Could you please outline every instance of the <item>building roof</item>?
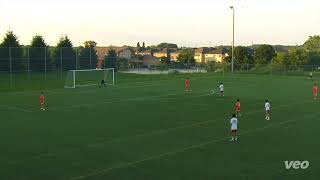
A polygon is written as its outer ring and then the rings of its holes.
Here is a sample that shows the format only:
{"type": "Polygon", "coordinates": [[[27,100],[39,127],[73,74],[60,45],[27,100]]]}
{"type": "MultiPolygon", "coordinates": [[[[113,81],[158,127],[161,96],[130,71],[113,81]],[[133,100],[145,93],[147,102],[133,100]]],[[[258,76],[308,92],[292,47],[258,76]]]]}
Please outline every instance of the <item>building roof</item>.
{"type": "Polygon", "coordinates": [[[195,53],[199,53],[204,54],[214,49],[210,47],[203,47],[195,49],[195,53]]]}
{"type": "Polygon", "coordinates": [[[127,61],[130,63],[134,63],[137,64],[145,62],[143,60],[135,59],[131,59],[127,61]]]}
{"type": "Polygon", "coordinates": [[[107,47],[96,47],[96,50],[99,54],[99,52],[102,53],[107,54],[109,50],[113,49],[114,51],[115,49],[116,53],[118,53],[124,50],[128,49],[132,51],[135,51],[132,49],[130,48],[132,47],[126,46],[119,47],[115,46],[109,46],[107,47]]]}
{"type": "Polygon", "coordinates": [[[176,51],[176,49],[172,49],[168,48],[170,49],[164,48],[166,49],[162,49],[154,53],[170,53],[176,51]]]}
{"type": "Polygon", "coordinates": [[[214,49],[210,50],[204,54],[226,54],[227,53],[227,49],[223,48],[217,48],[219,49],[214,49]]]}
{"type": "Polygon", "coordinates": [[[178,51],[174,51],[169,54],[180,54],[182,50],[176,50],[178,51]]]}
{"type": "Polygon", "coordinates": [[[148,53],[152,53],[155,52],[151,49],[146,49],[148,50],[143,50],[138,53],[144,53],[144,54],[148,53]]]}
{"type": "Polygon", "coordinates": [[[157,65],[160,64],[160,60],[153,56],[149,55],[144,55],[143,58],[142,58],[145,64],[153,65],[157,65]]]}

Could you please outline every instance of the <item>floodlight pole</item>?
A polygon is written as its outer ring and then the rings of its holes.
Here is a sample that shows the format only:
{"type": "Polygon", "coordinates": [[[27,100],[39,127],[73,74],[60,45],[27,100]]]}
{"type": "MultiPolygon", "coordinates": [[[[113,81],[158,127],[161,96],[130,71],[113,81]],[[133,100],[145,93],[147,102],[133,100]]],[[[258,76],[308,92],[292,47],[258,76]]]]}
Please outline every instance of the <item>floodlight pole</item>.
{"type": "Polygon", "coordinates": [[[230,10],[231,8],[233,12],[233,30],[232,35],[233,33],[232,48],[232,68],[231,66],[232,70],[232,74],[234,71],[234,41],[235,37],[234,39],[235,32],[234,34],[235,30],[235,12],[234,14],[235,10],[233,6],[230,6],[230,10]]]}

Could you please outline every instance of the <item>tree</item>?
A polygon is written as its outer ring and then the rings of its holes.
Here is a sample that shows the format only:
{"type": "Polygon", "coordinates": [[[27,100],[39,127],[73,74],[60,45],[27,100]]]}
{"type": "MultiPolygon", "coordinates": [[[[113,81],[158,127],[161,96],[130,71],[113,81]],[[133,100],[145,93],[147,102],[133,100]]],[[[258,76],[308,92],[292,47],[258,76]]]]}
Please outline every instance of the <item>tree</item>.
{"type": "Polygon", "coordinates": [[[169,43],[161,43],[156,46],[159,48],[163,48],[161,49],[168,48],[177,48],[179,47],[175,44],[169,43]]]}
{"type": "Polygon", "coordinates": [[[1,42],[0,47],[0,58],[2,62],[1,61],[0,70],[3,71],[13,71],[18,71],[22,70],[23,66],[23,49],[19,42],[18,38],[17,37],[12,31],[8,31],[5,35],[4,40],[1,42]],[[11,63],[11,67],[10,65],[11,63]]]}
{"type": "Polygon", "coordinates": [[[276,64],[283,65],[290,65],[290,62],[288,53],[280,52],[282,53],[277,53],[277,55],[274,60],[275,65],[276,64]]]}
{"type": "Polygon", "coordinates": [[[117,63],[117,68],[123,70],[127,70],[129,65],[128,59],[124,58],[120,58],[116,61],[117,63]]]}
{"type": "Polygon", "coordinates": [[[183,49],[180,53],[177,58],[178,61],[183,63],[186,64],[193,64],[195,63],[194,54],[192,50],[190,49],[183,49]]]}
{"type": "Polygon", "coordinates": [[[160,62],[166,64],[170,64],[170,58],[168,57],[162,56],[164,57],[160,57],[160,62]]]}
{"type": "Polygon", "coordinates": [[[304,48],[308,51],[316,51],[320,52],[320,37],[319,35],[315,35],[313,36],[309,36],[309,38],[303,45],[304,48]]]}
{"type": "Polygon", "coordinates": [[[308,63],[307,56],[307,55],[303,49],[301,48],[295,48],[289,51],[289,56],[290,64],[293,65],[304,65],[308,63]]]}
{"type": "Polygon", "coordinates": [[[145,42],[142,43],[142,48],[140,49],[145,50],[146,50],[145,42]]]}
{"type": "Polygon", "coordinates": [[[320,63],[320,53],[316,51],[309,51],[311,52],[306,52],[306,55],[308,60],[308,64],[313,65],[318,65],[319,67],[320,63]]]}
{"type": "Polygon", "coordinates": [[[105,67],[108,68],[113,68],[117,69],[116,68],[117,54],[115,50],[111,48],[108,52],[108,53],[105,57],[105,67]]]}
{"type": "Polygon", "coordinates": [[[35,35],[32,40],[31,43],[30,47],[28,49],[29,66],[30,70],[33,71],[42,72],[40,71],[45,71],[45,69],[50,69],[47,67],[50,67],[50,53],[48,49],[48,45],[45,42],[44,38],[40,35],[35,35]]]}
{"type": "Polygon", "coordinates": [[[88,41],[85,41],[84,43],[84,47],[87,48],[95,48],[97,44],[95,41],[90,41],[92,40],[88,41]]]}
{"type": "Polygon", "coordinates": [[[139,41],[137,44],[137,48],[140,49],[141,47],[139,41]]]}
{"type": "Polygon", "coordinates": [[[52,56],[53,54],[53,59],[57,69],[63,68],[61,69],[64,70],[76,69],[76,54],[73,48],[73,46],[71,41],[66,35],[61,37],[60,37],[59,41],[53,51],[52,56]]]}
{"type": "Polygon", "coordinates": [[[271,63],[272,60],[276,55],[274,48],[270,45],[262,45],[258,47],[255,50],[254,55],[254,59],[257,64],[266,64],[271,63]]]}
{"type": "Polygon", "coordinates": [[[236,47],[235,47],[234,51],[235,63],[238,64],[253,64],[254,62],[253,57],[253,53],[252,49],[251,49],[247,47],[242,46],[238,46],[236,47]]]}
{"type": "Polygon", "coordinates": [[[309,39],[305,42],[303,46],[305,50],[306,55],[308,60],[308,64],[315,65],[320,65],[320,37],[319,35],[315,35],[313,36],[309,36],[309,39]]]}
{"type": "Polygon", "coordinates": [[[96,68],[97,64],[97,52],[95,48],[97,43],[93,41],[86,41],[85,43],[84,41],[84,46],[79,47],[79,65],[80,69],[92,69],[96,68]]]}

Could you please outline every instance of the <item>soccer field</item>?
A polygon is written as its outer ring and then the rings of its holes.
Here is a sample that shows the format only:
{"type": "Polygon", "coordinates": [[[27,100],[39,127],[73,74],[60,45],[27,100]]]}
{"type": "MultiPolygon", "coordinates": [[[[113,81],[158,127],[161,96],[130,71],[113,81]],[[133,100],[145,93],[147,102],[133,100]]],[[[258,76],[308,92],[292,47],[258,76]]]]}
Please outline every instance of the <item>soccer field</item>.
{"type": "Polygon", "coordinates": [[[40,112],[39,101],[40,89],[32,88],[40,85],[29,84],[28,90],[12,92],[5,91],[0,93],[0,106],[1,120],[0,133],[1,143],[0,180],[232,180],[306,180],[319,179],[320,173],[319,139],[320,135],[320,100],[314,101],[312,95],[312,82],[303,77],[275,77],[244,75],[233,75],[219,76],[212,74],[196,74],[193,75],[117,75],[115,87],[100,88],[92,87],[69,89],[63,89],[63,81],[57,89],[51,84],[44,90],[47,108],[45,112],[40,112]],[[230,117],[234,111],[234,105],[237,98],[241,99],[241,110],[243,115],[239,120],[239,142],[230,142],[230,117]],[[309,161],[310,165],[307,169],[286,169],[284,161],[297,161],[309,161]],[[272,112],[270,122],[264,119],[264,99],[270,100],[272,112]],[[225,84],[225,97],[219,97],[218,89],[219,81],[225,84]],[[190,77],[190,87],[192,91],[188,94],[185,93],[184,81],[186,77],[190,77]],[[211,94],[214,88],[216,94],[211,94]]]}

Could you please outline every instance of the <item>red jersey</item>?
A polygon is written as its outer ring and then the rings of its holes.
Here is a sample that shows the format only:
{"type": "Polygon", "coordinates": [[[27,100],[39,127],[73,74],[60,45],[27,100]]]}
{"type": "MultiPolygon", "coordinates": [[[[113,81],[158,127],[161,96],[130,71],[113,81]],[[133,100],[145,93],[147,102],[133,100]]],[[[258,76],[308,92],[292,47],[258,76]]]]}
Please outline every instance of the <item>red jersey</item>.
{"type": "Polygon", "coordinates": [[[40,102],[43,103],[45,99],[44,95],[40,95],[40,102]]]}
{"type": "Polygon", "coordinates": [[[185,85],[188,86],[189,86],[189,82],[188,78],[185,82],[185,85]]]}
{"type": "Polygon", "coordinates": [[[240,102],[236,102],[235,109],[236,107],[236,111],[240,111],[241,106],[240,102]]]}
{"type": "Polygon", "coordinates": [[[313,92],[314,94],[318,94],[318,87],[316,86],[313,87],[313,92]]]}

